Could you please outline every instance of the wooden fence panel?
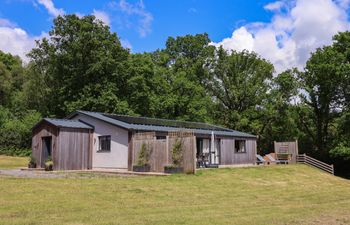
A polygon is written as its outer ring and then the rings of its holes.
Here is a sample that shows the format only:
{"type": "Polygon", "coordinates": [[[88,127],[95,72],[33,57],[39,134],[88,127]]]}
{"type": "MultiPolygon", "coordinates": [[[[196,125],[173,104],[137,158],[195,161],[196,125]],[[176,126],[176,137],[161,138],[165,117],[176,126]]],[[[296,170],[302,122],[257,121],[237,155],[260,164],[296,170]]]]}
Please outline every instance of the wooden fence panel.
{"type": "Polygon", "coordinates": [[[277,154],[290,154],[291,156],[291,163],[295,163],[297,162],[298,150],[298,142],[296,141],[292,142],[274,142],[274,147],[276,155],[277,154]]]}
{"type": "Polygon", "coordinates": [[[151,171],[154,172],[164,172],[164,166],[168,164],[166,148],[166,140],[162,139],[164,140],[153,140],[153,150],[150,161],[151,167],[151,171]]]}
{"type": "Polygon", "coordinates": [[[143,144],[149,145],[152,149],[152,152],[150,160],[151,172],[164,172],[164,166],[172,164],[172,150],[177,140],[180,138],[183,144],[183,165],[185,173],[195,173],[196,168],[195,161],[196,140],[195,137],[187,134],[177,138],[173,133],[170,137],[168,135],[166,139],[161,139],[157,140],[156,138],[151,136],[150,134],[144,135],[144,139],[142,134],[138,134],[136,138],[133,138],[132,143],[133,148],[132,159],[132,163],[134,166],[137,162],[139,153],[143,144]]]}
{"type": "Polygon", "coordinates": [[[331,165],[325,163],[316,159],[306,155],[307,154],[297,155],[297,161],[298,163],[302,163],[319,169],[334,175],[334,168],[333,164],[331,165]]]}

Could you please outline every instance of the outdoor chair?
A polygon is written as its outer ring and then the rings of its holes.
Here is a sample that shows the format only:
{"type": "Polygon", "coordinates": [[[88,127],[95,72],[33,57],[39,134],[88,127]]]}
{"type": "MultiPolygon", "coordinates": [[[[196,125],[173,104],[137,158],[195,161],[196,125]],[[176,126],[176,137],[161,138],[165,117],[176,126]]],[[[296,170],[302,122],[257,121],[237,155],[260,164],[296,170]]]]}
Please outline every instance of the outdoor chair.
{"type": "Polygon", "coordinates": [[[201,153],[197,159],[197,167],[200,168],[206,168],[208,166],[209,162],[209,153],[202,153],[202,155],[201,153]]]}
{"type": "Polygon", "coordinates": [[[205,153],[204,152],[203,157],[202,161],[203,159],[203,164],[205,168],[207,168],[209,164],[209,153],[205,153]]]}
{"type": "Polygon", "coordinates": [[[277,153],[276,156],[276,161],[280,162],[278,163],[281,164],[288,164],[291,158],[291,155],[289,154],[281,153],[277,153]]]}
{"type": "Polygon", "coordinates": [[[256,163],[257,165],[264,164],[262,165],[267,164],[267,162],[261,155],[257,154],[256,155],[257,160],[256,163]]]}
{"type": "Polygon", "coordinates": [[[280,160],[276,159],[269,154],[267,154],[266,157],[267,157],[269,162],[271,163],[278,164],[288,164],[288,160],[280,160]]]}

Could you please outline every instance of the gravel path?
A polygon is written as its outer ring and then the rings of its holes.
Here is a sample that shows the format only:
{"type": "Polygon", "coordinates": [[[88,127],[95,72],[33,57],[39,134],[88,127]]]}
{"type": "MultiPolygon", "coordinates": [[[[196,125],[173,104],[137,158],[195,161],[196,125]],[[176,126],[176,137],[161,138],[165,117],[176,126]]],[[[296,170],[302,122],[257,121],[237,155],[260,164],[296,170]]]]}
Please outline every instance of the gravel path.
{"type": "Polygon", "coordinates": [[[64,178],[68,177],[68,174],[62,173],[57,173],[42,171],[33,171],[16,169],[6,170],[1,170],[0,168],[0,175],[4,175],[16,177],[29,178],[64,178]]]}
{"type": "Polygon", "coordinates": [[[22,178],[93,178],[114,177],[133,177],[137,175],[133,174],[121,173],[117,173],[102,171],[92,171],[86,172],[88,171],[81,172],[83,171],[72,172],[74,171],[66,172],[52,172],[36,170],[32,170],[10,169],[0,169],[0,176],[8,176],[22,178]]]}

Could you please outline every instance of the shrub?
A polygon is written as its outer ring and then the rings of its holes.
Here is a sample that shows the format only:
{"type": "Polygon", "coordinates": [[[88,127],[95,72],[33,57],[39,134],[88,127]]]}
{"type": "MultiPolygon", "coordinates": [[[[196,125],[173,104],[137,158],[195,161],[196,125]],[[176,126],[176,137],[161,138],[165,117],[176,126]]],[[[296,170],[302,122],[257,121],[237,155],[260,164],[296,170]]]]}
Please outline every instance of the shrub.
{"type": "Polygon", "coordinates": [[[29,163],[31,164],[35,164],[36,162],[36,160],[34,156],[30,156],[29,163]]]}
{"type": "Polygon", "coordinates": [[[179,167],[182,166],[183,160],[183,142],[181,138],[180,138],[176,139],[176,140],[172,150],[172,160],[174,165],[179,167]]]}
{"type": "Polygon", "coordinates": [[[45,171],[52,171],[53,169],[53,162],[51,156],[49,156],[45,161],[45,171]]]}
{"type": "Polygon", "coordinates": [[[330,152],[331,157],[336,158],[342,158],[344,160],[350,160],[350,147],[349,147],[342,143],[340,143],[337,147],[333,148],[330,152]]]}
{"type": "Polygon", "coordinates": [[[148,144],[142,143],[140,152],[139,152],[138,156],[137,165],[140,166],[148,165],[149,163],[150,158],[153,151],[152,147],[148,144]]]}
{"type": "Polygon", "coordinates": [[[29,148],[22,148],[14,146],[1,146],[0,149],[0,155],[16,156],[23,157],[27,157],[31,155],[31,149],[29,148]]]}
{"type": "Polygon", "coordinates": [[[0,154],[8,155],[13,156],[30,156],[31,152],[30,148],[31,142],[31,130],[34,125],[40,120],[40,114],[34,111],[29,111],[22,112],[18,115],[13,114],[7,109],[0,106],[0,154]]]}
{"type": "Polygon", "coordinates": [[[34,156],[31,156],[29,161],[28,166],[30,168],[35,168],[37,164],[36,165],[36,160],[34,156]]]}

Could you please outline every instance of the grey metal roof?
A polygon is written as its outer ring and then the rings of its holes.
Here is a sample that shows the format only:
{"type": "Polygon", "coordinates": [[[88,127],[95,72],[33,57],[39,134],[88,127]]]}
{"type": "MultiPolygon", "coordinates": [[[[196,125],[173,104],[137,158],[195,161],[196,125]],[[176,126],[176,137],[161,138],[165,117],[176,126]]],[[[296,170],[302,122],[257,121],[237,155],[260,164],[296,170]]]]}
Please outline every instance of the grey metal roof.
{"type": "Polygon", "coordinates": [[[93,129],[94,128],[84,123],[77,120],[58,119],[46,118],[44,118],[43,121],[45,121],[53,125],[58,127],[73,128],[93,129]]]}
{"type": "Polygon", "coordinates": [[[130,124],[139,125],[149,125],[153,126],[172,127],[178,128],[197,129],[201,129],[219,131],[231,131],[230,129],[218,126],[205,123],[197,122],[192,122],[176,120],[164,119],[155,118],[143,117],[139,117],[123,115],[108,114],[104,113],[101,115],[103,115],[110,118],[130,124]]]}
{"type": "Polygon", "coordinates": [[[189,122],[173,120],[168,120],[151,118],[143,117],[136,117],[120,115],[108,114],[97,112],[92,112],[79,110],[66,117],[69,119],[74,117],[75,115],[80,114],[86,115],[103,121],[129,130],[150,131],[155,131],[164,132],[185,130],[192,131],[197,134],[211,135],[212,131],[216,135],[230,136],[234,137],[251,138],[255,138],[257,136],[246,133],[217,126],[203,123],[189,122]]]}

